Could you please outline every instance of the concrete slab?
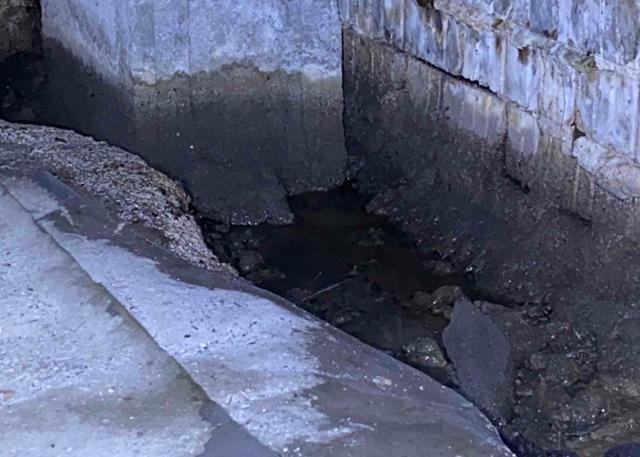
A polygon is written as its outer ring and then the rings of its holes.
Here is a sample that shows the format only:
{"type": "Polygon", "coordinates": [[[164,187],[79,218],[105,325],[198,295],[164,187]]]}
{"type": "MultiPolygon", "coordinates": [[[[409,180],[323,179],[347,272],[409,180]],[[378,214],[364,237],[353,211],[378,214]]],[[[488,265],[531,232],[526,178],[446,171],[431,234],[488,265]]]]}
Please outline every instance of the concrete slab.
{"type": "Polygon", "coordinates": [[[3,179],[13,196],[23,203],[37,219],[37,223],[61,245],[95,281],[103,285],[149,333],[229,415],[262,443],[281,455],[320,456],[438,456],[499,457],[513,455],[502,443],[494,427],[471,403],[423,374],[361,343],[306,314],[289,303],[234,277],[204,271],[177,259],[158,246],[146,242],[140,228],[115,222],[94,202],[81,198],[46,174],[36,174],[27,179],[3,179]]]}
{"type": "Polygon", "coordinates": [[[263,457],[274,455],[248,435],[223,412],[173,359],[169,357],[102,286],[94,282],[63,249],[37,225],[23,207],[0,186],[0,251],[2,255],[0,266],[0,431],[0,454],[7,457],[82,456],[232,456],[247,455],[263,457]]]}

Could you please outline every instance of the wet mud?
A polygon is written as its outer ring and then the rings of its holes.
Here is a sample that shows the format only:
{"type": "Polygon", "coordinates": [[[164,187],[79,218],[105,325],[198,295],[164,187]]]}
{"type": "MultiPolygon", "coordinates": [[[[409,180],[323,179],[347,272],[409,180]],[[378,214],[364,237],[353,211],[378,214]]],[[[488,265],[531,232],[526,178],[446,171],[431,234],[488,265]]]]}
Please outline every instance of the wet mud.
{"type": "MultiPolygon", "coordinates": [[[[405,199],[382,194],[373,199],[362,196],[350,183],[330,192],[305,194],[288,199],[296,221],[288,226],[259,225],[252,227],[233,227],[202,218],[201,222],[208,245],[220,259],[233,265],[245,278],[290,300],[334,326],[424,372],[468,397],[493,420],[512,449],[521,457],[602,456],[635,448],[638,397],[629,384],[630,373],[620,371],[628,359],[613,367],[611,358],[602,352],[610,346],[593,327],[594,322],[567,313],[567,309],[553,299],[524,299],[508,287],[495,288],[478,265],[477,247],[473,238],[436,236],[437,231],[426,237],[426,217],[412,227],[406,211],[388,211],[393,202],[396,209],[410,203],[405,199]]],[[[635,333],[630,322],[617,331],[635,333]]]]}
{"type": "Polygon", "coordinates": [[[365,200],[348,184],[340,188],[324,193],[310,193],[291,198],[289,203],[296,216],[295,223],[287,226],[261,225],[254,227],[231,227],[206,219],[202,221],[207,242],[219,259],[235,266],[239,272],[256,284],[291,300],[326,321],[365,342],[394,356],[413,363],[443,381],[451,384],[439,343],[453,302],[464,289],[473,294],[472,283],[463,272],[457,272],[435,252],[425,255],[415,249],[412,240],[390,224],[385,218],[368,213],[364,207],[365,200]]]}

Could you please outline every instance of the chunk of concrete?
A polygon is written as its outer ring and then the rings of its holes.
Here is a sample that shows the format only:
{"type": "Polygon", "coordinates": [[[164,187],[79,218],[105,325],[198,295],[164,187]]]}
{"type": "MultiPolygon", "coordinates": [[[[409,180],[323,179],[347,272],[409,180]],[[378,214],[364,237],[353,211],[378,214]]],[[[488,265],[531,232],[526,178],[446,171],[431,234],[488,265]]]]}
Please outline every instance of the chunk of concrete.
{"type": "Polygon", "coordinates": [[[512,405],[514,370],[511,346],[505,334],[493,321],[491,317],[485,314],[467,298],[461,298],[455,304],[450,324],[444,331],[443,338],[448,357],[453,363],[461,389],[484,411],[496,421],[508,417],[512,405]]]}

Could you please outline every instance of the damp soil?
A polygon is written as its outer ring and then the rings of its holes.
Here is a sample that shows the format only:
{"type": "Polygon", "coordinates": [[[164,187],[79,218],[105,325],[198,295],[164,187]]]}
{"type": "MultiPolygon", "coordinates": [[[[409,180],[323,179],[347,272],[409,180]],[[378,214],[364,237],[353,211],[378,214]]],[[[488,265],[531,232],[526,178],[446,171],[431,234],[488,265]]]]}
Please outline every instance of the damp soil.
{"type": "MultiPolygon", "coordinates": [[[[629,429],[622,423],[611,424],[609,408],[615,401],[604,386],[592,384],[600,352],[595,336],[555,313],[552,306],[542,301],[524,303],[496,298],[478,285],[473,270],[457,260],[452,250],[416,240],[384,216],[372,214],[370,201],[349,184],[327,192],[309,193],[290,198],[289,203],[296,220],[292,224],[283,226],[261,225],[250,227],[233,227],[207,219],[200,220],[207,243],[220,260],[231,264],[250,281],[290,300],[306,310],[366,343],[395,357],[453,388],[474,402],[498,427],[506,443],[521,457],[550,457],[615,454],[611,449],[623,444],[629,448],[629,429]],[[487,347],[507,345],[504,353],[470,355],[482,360],[449,359],[447,352],[456,350],[456,343],[442,337],[452,327],[451,334],[474,330],[475,317],[458,312],[457,322],[451,322],[461,301],[472,304],[499,334],[487,347]],[[497,392],[494,385],[479,393],[468,381],[470,369],[472,376],[501,379],[509,384],[507,396],[497,392]],[[483,367],[499,367],[495,373],[482,373],[483,367]],[[593,452],[574,452],[588,447],[593,440],[593,452]],[[601,428],[608,429],[608,435],[593,435],[601,428]],[[493,360],[506,352],[508,360],[493,360]]],[[[486,322],[477,321],[478,328],[486,329],[486,322]]],[[[632,412],[636,405],[626,405],[632,412]]]]}

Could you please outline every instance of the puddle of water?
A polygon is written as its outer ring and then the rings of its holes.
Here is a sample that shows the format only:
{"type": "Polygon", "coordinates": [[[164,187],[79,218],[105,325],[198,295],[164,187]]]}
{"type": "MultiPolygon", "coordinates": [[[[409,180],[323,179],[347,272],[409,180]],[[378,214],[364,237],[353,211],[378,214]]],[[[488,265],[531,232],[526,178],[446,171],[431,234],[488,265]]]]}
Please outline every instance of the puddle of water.
{"type": "MultiPolygon", "coordinates": [[[[382,217],[370,214],[365,209],[366,202],[349,184],[328,192],[305,194],[291,198],[289,202],[295,217],[294,224],[287,226],[226,227],[211,221],[203,221],[207,240],[221,260],[230,262],[249,279],[260,286],[289,299],[310,312],[370,345],[408,362],[412,360],[409,354],[412,347],[432,341],[441,346],[441,334],[448,323],[446,315],[430,312],[415,303],[423,296],[428,296],[443,286],[455,285],[467,290],[472,290],[471,278],[455,271],[434,252],[422,245],[419,250],[411,239],[382,217]]],[[[411,364],[447,384],[451,384],[450,376],[442,364],[419,361],[411,364]]]]}

